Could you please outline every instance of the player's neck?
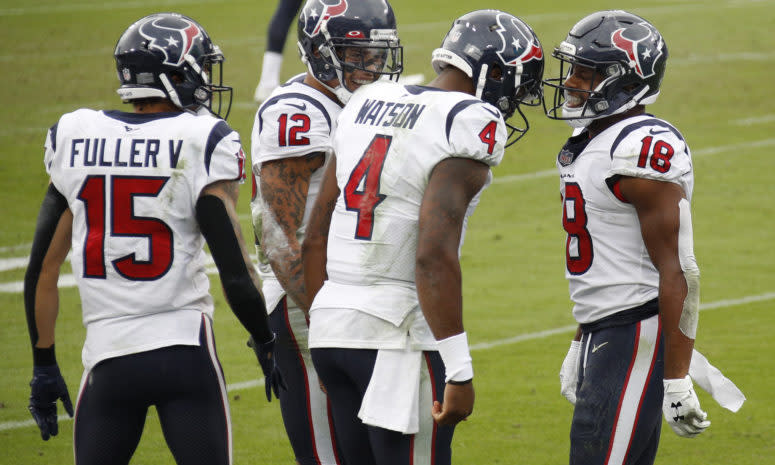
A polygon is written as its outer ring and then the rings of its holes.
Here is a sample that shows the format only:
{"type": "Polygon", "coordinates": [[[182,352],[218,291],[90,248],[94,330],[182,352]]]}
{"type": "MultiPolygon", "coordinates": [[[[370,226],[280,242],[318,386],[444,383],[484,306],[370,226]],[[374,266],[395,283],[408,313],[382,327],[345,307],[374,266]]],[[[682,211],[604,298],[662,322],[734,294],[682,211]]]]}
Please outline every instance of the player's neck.
{"type": "Polygon", "coordinates": [[[149,113],[178,112],[183,111],[173,104],[170,100],[164,99],[159,99],[159,100],[139,102],[135,102],[133,105],[133,109],[134,113],[148,114],[149,113]]]}
{"type": "Polygon", "coordinates": [[[438,75],[435,79],[428,84],[428,86],[446,90],[457,91],[467,93],[471,95],[475,95],[475,89],[472,80],[464,72],[453,66],[446,66],[438,75]]]}
{"type": "Polygon", "coordinates": [[[308,72],[303,81],[303,83],[319,91],[334,101],[343,106],[343,105],[339,100],[335,93],[325,86],[313,76],[308,72]]]}
{"type": "Polygon", "coordinates": [[[606,129],[623,120],[631,117],[645,113],[645,106],[641,105],[638,105],[623,113],[595,120],[590,123],[588,127],[590,138],[592,138],[606,129]]]}

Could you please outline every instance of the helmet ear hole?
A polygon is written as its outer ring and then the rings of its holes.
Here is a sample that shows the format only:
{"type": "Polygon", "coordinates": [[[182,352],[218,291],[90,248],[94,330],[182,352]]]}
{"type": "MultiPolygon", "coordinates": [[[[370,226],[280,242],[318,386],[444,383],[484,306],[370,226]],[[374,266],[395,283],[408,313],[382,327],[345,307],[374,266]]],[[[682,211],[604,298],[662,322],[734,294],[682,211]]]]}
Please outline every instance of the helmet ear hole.
{"type": "Polygon", "coordinates": [[[494,63],[491,68],[488,74],[488,78],[497,82],[502,82],[504,77],[504,72],[502,68],[499,63],[494,63]]]}

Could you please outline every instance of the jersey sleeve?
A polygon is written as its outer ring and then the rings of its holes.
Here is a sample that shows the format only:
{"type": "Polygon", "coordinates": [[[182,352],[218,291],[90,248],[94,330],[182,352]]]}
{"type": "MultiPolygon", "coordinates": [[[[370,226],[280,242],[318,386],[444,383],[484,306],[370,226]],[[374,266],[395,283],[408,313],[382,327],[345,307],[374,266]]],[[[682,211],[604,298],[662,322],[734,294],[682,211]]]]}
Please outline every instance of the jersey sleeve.
{"type": "Polygon", "coordinates": [[[330,152],[331,146],[332,119],[324,107],[310,97],[295,94],[294,96],[281,96],[278,100],[271,99],[257,111],[252,134],[251,157],[254,168],[260,169],[260,163],[286,158],[298,157],[317,152],[330,152]]]}
{"type": "Polygon", "coordinates": [[[673,126],[663,121],[654,119],[644,121],[639,124],[625,127],[614,142],[611,148],[611,156],[612,162],[610,171],[606,177],[623,176],[637,177],[675,183],[680,185],[689,196],[691,192],[692,184],[692,163],[689,149],[682,135],[673,126]]]}
{"type": "Polygon", "coordinates": [[[446,136],[449,142],[452,152],[451,156],[470,158],[484,163],[492,167],[498,165],[503,157],[507,133],[504,121],[497,109],[479,100],[463,100],[454,106],[447,115],[446,128],[446,136]]]}
{"type": "Polygon", "coordinates": [[[195,188],[196,198],[204,187],[217,181],[237,181],[241,183],[246,179],[245,166],[245,156],[242,147],[239,134],[235,131],[223,120],[218,120],[211,128],[204,147],[204,175],[203,182],[195,188]]]}

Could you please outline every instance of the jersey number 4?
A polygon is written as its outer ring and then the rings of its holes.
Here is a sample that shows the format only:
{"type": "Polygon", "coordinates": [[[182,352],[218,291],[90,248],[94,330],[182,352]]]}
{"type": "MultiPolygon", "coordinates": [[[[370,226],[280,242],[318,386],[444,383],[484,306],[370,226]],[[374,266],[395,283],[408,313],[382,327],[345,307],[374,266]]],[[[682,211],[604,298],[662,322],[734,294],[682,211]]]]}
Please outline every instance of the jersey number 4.
{"type": "Polygon", "coordinates": [[[588,218],[585,208],[585,201],[580,186],[575,183],[566,183],[563,210],[563,226],[568,235],[566,242],[566,265],[569,272],[574,275],[581,275],[590,269],[593,259],[593,248],[592,239],[587,227],[588,218]]]}
{"type": "Polygon", "coordinates": [[[142,217],[134,215],[134,201],[136,197],[157,197],[169,178],[165,177],[137,176],[119,176],[91,175],[86,178],[77,197],[85,204],[87,231],[84,246],[84,277],[102,279],[106,279],[105,246],[109,215],[110,237],[141,237],[149,240],[148,260],[138,260],[134,252],[111,261],[114,269],[122,276],[130,280],[155,280],[166,274],[173,262],[173,232],[166,223],[156,218],[142,217]],[[110,182],[111,186],[109,200],[106,193],[106,182],[110,182]]]}
{"type": "Polygon", "coordinates": [[[387,196],[379,192],[381,175],[386,157],[393,137],[379,134],[374,137],[351,173],[344,190],[345,205],[347,210],[357,212],[357,222],[355,234],[355,239],[370,240],[373,232],[374,222],[374,212],[376,208],[387,196]]]}

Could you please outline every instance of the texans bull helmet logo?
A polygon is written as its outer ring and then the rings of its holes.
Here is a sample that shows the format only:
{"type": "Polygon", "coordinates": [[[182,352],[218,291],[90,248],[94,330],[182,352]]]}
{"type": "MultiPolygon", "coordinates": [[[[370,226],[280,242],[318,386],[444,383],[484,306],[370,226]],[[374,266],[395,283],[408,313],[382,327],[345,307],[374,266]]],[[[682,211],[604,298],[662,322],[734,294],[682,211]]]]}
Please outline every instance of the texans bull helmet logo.
{"type": "Polygon", "coordinates": [[[302,13],[303,17],[301,18],[305,25],[304,30],[305,34],[311,37],[318,34],[323,24],[333,17],[339,16],[345,13],[348,7],[348,0],[340,0],[328,3],[323,0],[317,0],[317,5],[313,5],[308,12],[306,6],[302,13]]]}
{"type": "Polygon", "coordinates": [[[659,42],[655,45],[649,43],[659,36],[651,30],[651,26],[647,22],[643,22],[628,28],[619,28],[612,33],[611,40],[613,45],[618,49],[623,51],[627,56],[630,65],[641,78],[648,78],[655,74],[654,68],[662,54],[663,43],[660,36],[659,42]]]}
{"type": "Polygon", "coordinates": [[[149,40],[148,49],[160,51],[165,57],[163,63],[167,65],[178,66],[182,64],[185,57],[193,47],[195,40],[202,37],[202,32],[197,25],[183,18],[162,17],[164,18],[151,18],[140,26],[139,33],[145,38],[149,40]]]}
{"type": "Polygon", "coordinates": [[[523,33],[515,19],[509,15],[500,14],[496,17],[499,28],[496,32],[499,34],[503,43],[501,50],[496,53],[507,66],[516,66],[522,63],[526,63],[532,60],[541,60],[543,56],[542,48],[523,33]],[[512,59],[506,58],[516,56],[512,59]]]}

